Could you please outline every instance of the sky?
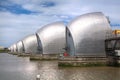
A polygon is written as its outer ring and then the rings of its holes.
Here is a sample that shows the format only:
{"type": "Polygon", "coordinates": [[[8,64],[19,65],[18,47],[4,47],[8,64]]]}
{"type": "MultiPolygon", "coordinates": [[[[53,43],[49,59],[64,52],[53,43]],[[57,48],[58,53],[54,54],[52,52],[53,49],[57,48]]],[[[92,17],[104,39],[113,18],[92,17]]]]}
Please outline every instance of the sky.
{"type": "Polygon", "coordinates": [[[22,39],[26,36],[32,34],[33,34],[39,29],[45,25],[54,22],[61,21],[65,23],[66,26],[72,19],[73,19],[78,16],[86,13],[95,12],[102,12],[104,15],[109,17],[111,23],[110,24],[113,30],[114,29],[120,29],[120,0],[0,0],[0,46],[8,47],[13,44],[22,39]]]}

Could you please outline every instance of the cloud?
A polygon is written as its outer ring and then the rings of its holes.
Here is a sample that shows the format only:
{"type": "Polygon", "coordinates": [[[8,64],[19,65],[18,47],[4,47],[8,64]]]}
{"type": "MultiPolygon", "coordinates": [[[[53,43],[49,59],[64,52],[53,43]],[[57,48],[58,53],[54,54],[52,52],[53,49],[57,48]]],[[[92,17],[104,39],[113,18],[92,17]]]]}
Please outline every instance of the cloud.
{"type": "Polygon", "coordinates": [[[37,30],[38,29],[42,27],[42,26],[53,22],[60,21],[62,20],[56,18],[59,18],[57,17],[46,16],[39,14],[40,15],[36,15],[30,14],[32,15],[23,14],[19,15],[10,13],[11,12],[0,12],[0,23],[1,21],[0,26],[0,33],[3,35],[1,36],[0,37],[2,40],[0,41],[0,45],[4,45],[3,44],[7,46],[8,46],[18,41],[19,40],[20,40],[26,36],[30,34],[32,34],[36,32],[37,30]],[[8,39],[8,43],[7,41],[8,39]]]}
{"type": "MultiPolygon", "coordinates": [[[[120,1],[118,0],[91,0],[93,1],[87,0],[23,0],[1,0],[0,3],[0,45],[7,46],[9,46],[15,42],[21,39],[30,34],[32,34],[36,32],[36,31],[44,25],[54,22],[59,21],[63,21],[67,26],[67,23],[77,16],[87,13],[92,12],[102,12],[106,15],[104,16],[109,16],[112,26],[114,26],[114,24],[120,24],[120,16],[119,18],[120,11],[119,6],[120,8],[120,1]]],[[[116,27],[119,28],[119,26],[116,27]]]]}

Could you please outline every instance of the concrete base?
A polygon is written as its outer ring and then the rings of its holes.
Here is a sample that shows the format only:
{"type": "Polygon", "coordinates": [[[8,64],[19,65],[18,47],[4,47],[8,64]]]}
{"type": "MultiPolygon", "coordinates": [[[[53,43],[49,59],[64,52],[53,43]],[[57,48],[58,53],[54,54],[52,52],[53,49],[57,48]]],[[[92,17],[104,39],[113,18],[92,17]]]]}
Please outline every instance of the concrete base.
{"type": "Polygon", "coordinates": [[[31,54],[21,53],[16,54],[19,56],[17,57],[30,57],[31,54]]]}
{"type": "Polygon", "coordinates": [[[19,53],[12,52],[14,53],[10,53],[13,55],[17,55],[19,53]]]}
{"type": "Polygon", "coordinates": [[[120,60],[119,57],[115,56],[108,56],[107,59],[107,65],[110,66],[118,66],[119,68],[120,64],[120,60]]]}
{"type": "Polygon", "coordinates": [[[106,57],[61,57],[58,62],[58,66],[62,66],[65,67],[63,66],[74,67],[80,67],[93,66],[106,66],[106,57]]]}
{"type": "Polygon", "coordinates": [[[58,55],[56,54],[35,54],[30,56],[30,60],[58,60],[58,55]]]}
{"type": "Polygon", "coordinates": [[[120,60],[118,60],[119,65],[120,67],[120,60]]]}
{"type": "Polygon", "coordinates": [[[12,54],[12,52],[8,52],[8,54],[12,54]]]}

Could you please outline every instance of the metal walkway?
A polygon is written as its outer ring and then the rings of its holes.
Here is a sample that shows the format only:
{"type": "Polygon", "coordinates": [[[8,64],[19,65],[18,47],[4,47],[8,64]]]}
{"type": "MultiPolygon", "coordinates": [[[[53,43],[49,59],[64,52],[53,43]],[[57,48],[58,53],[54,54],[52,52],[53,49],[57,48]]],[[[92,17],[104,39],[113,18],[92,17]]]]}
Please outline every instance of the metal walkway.
{"type": "Polygon", "coordinates": [[[109,38],[105,40],[105,49],[108,60],[108,64],[113,65],[119,64],[120,56],[120,37],[116,37],[112,38],[109,38]]]}

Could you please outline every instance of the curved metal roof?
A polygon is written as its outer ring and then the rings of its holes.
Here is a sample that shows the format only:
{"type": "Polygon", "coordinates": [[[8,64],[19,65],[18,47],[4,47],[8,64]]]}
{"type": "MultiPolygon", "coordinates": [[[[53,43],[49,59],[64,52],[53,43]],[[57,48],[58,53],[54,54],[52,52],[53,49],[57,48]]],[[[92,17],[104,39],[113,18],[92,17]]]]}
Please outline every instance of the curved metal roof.
{"type": "Polygon", "coordinates": [[[13,52],[13,46],[11,44],[10,48],[10,52],[13,52]]]}
{"type": "Polygon", "coordinates": [[[24,42],[20,41],[17,43],[18,53],[24,53],[24,48],[23,43],[24,42]]]}
{"type": "Polygon", "coordinates": [[[17,52],[17,47],[15,43],[13,46],[13,52],[17,52]]]}
{"type": "Polygon", "coordinates": [[[65,25],[61,22],[54,22],[56,23],[52,23],[44,26],[35,33],[37,34],[39,39],[41,40],[39,41],[42,46],[42,53],[45,54],[57,54],[63,52],[63,48],[65,47],[65,25]]]}
{"type": "Polygon", "coordinates": [[[36,35],[32,34],[34,35],[30,35],[23,39],[22,42],[23,40],[24,50],[25,48],[25,53],[38,53],[38,46],[37,39],[36,35]]]}
{"type": "Polygon", "coordinates": [[[105,55],[104,41],[106,37],[106,32],[111,31],[111,30],[108,19],[100,12],[92,12],[94,13],[90,13],[82,15],[76,18],[68,24],[67,39],[67,48],[68,48],[67,50],[70,55],[88,55],[86,56],[91,55],[105,55]]]}

